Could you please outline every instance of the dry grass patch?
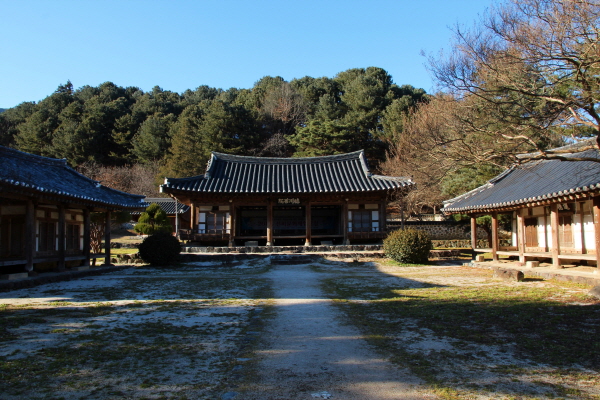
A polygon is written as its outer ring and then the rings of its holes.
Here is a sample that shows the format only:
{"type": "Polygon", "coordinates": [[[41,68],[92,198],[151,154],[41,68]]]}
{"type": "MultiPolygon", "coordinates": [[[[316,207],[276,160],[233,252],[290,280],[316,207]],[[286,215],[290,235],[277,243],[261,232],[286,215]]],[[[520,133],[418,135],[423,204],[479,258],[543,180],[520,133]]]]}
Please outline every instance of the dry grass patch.
{"type": "Polygon", "coordinates": [[[214,277],[216,269],[206,268],[201,269],[183,266],[171,270],[131,269],[82,280],[50,284],[24,291],[12,292],[13,298],[1,300],[0,315],[0,391],[2,399],[98,399],[121,398],[144,399],[211,399],[216,397],[226,382],[255,309],[263,304],[263,299],[270,297],[270,285],[255,272],[264,266],[259,265],[254,268],[219,270],[219,280],[214,277]]]}
{"type": "MultiPolygon", "coordinates": [[[[411,370],[436,388],[439,395],[449,398],[497,398],[510,399],[569,398],[600,399],[600,340],[596,340],[600,335],[600,302],[586,294],[589,288],[579,285],[531,278],[521,283],[508,283],[492,279],[491,271],[466,267],[414,266],[406,267],[388,263],[357,266],[343,271],[337,268],[338,276],[327,280],[325,289],[353,323],[394,362],[411,370]]],[[[328,272],[337,271],[331,267],[328,272]]]]}

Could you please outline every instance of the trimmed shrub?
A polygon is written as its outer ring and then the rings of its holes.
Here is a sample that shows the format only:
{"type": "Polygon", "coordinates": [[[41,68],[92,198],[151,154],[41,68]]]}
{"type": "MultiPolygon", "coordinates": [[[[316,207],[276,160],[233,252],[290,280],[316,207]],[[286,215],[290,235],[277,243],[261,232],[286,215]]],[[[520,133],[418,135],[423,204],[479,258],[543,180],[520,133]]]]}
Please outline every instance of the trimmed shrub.
{"type": "Polygon", "coordinates": [[[386,256],[400,263],[408,263],[412,264],[425,263],[428,261],[429,252],[433,247],[432,242],[428,234],[424,231],[413,229],[406,229],[404,230],[397,230],[389,234],[384,241],[384,251],[386,256]]]}
{"type": "Polygon", "coordinates": [[[134,227],[135,231],[141,234],[151,235],[160,232],[171,233],[173,228],[164,210],[156,203],[152,203],[140,216],[138,222],[134,227]]]}
{"type": "Polygon", "coordinates": [[[144,240],[139,247],[139,256],[146,262],[156,266],[165,266],[174,262],[177,258],[181,250],[181,246],[179,240],[170,234],[162,232],[158,232],[144,239],[144,240]]]}

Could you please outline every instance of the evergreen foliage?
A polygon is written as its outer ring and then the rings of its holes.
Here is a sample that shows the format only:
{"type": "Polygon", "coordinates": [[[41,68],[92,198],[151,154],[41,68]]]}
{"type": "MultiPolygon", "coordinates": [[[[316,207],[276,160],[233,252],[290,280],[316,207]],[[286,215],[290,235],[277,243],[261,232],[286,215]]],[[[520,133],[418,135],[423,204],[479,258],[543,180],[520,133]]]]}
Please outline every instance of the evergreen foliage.
{"type": "Polygon", "coordinates": [[[138,222],[134,227],[135,231],[141,234],[152,235],[156,233],[162,232],[170,234],[172,231],[172,226],[164,210],[156,203],[152,203],[140,216],[138,222]]]}
{"type": "Polygon", "coordinates": [[[418,264],[427,262],[430,250],[433,248],[432,241],[427,233],[416,229],[404,229],[391,232],[384,241],[384,251],[386,256],[400,263],[418,264]]]}
{"type": "Polygon", "coordinates": [[[204,86],[178,94],[156,86],[147,93],[136,87],[122,87],[108,81],[96,87],[85,86],[75,89],[71,81],[59,86],[56,91],[38,103],[26,102],[0,113],[0,145],[12,146],[30,153],[66,159],[74,168],[92,162],[104,166],[123,166],[137,164],[161,163],[163,176],[177,177],[203,174],[211,151],[242,155],[283,157],[334,154],[365,149],[374,167],[384,158],[387,145],[385,141],[393,135],[386,133],[386,126],[394,126],[394,135],[402,127],[401,121],[411,108],[426,98],[423,90],[394,84],[390,75],[379,67],[349,69],[333,77],[305,77],[287,82],[281,77],[264,76],[250,89],[233,88],[226,90],[204,86]]]}
{"type": "Polygon", "coordinates": [[[158,232],[144,239],[144,240],[139,247],[139,252],[141,259],[152,265],[159,266],[166,266],[173,263],[177,258],[181,250],[181,245],[178,239],[168,233],[158,232]]]}

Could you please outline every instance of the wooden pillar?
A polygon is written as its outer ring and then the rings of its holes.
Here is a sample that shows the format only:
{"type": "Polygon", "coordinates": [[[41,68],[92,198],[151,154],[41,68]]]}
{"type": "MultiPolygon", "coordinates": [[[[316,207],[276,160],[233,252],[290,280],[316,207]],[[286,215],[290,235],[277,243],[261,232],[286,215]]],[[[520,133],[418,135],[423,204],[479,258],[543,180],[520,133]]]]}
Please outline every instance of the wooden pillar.
{"type": "Polygon", "coordinates": [[[236,223],[236,214],[235,205],[231,199],[230,202],[230,224],[229,241],[228,246],[230,247],[234,247],[235,245],[236,223]]]}
{"type": "Polygon", "coordinates": [[[491,225],[492,233],[492,257],[493,261],[498,261],[498,255],[497,253],[499,245],[498,224],[498,213],[493,211],[492,216],[492,227],[491,225]]]}
{"type": "Polygon", "coordinates": [[[305,208],[306,226],[306,235],[305,246],[310,246],[312,241],[311,230],[312,229],[311,224],[312,220],[311,219],[312,212],[311,214],[311,205],[310,201],[306,204],[305,208]]]}
{"type": "Polygon", "coordinates": [[[560,268],[560,262],[558,257],[560,253],[559,230],[558,205],[555,203],[550,206],[551,212],[551,228],[552,246],[551,250],[553,267],[560,268]]]}
{"type": "Polygon", "coordinates": [[[34,265],[33,263],[36,251],[36,240],[35,217],[35,206],[33,200],[28,199],[26,207],[26,215],[25,238],[25,247],[26,259],[27,261],[25,267],[26,272],[33,272],[34,265]]]}
{"type": "Polygon", "coordinates": [[[174,197],[175,203],[175,237],[179,239],[180,219],[178,210],[179,210],[178,200],[175,198],[174,197]]]}
{"type": "Polygon", "coordinates": [[[273,204],[271,199],[268,200],[267,211],[267,241],[266,245],[268,246],[272,246],[273,244],[273,204]]]}
{"type": "Polygon", "coordinates": [[[379,215],[379,223],[380,231],[383,232],[387,232],[386,219],[386,203],[385,201],[380,204],[379,215]]]}
{"type": "Polygon", "coordinates": [[[66,240],[65,236],[66,232],[66,218],[65,207],[63,204],[59,204],[58,207],[59,218],[58,225],[58,259],[59,257],[57,268],[58,271],[64,271],[66,267],[65,264],[66,248],[66,240]]]}
{"type": "Polygon", "coordinates": [[[516,211],[517,217],[517,243],[519,255],[519,260],[522,264],[526,261],[524,255],[526,242],[525,237],[525,229],[524,218],[523,213],[527,210],[524,208],[516,211]]]}
{"type": "Polygon", "coordinates": [[[198,227],[197,214],[197,210],[195,204],[191,201],[190,208],[190,213],[191,211],[190,219],[192,234],[197,233],[198,227]]]}
{"type": "Polygon", "coordinates": [[[91,249],[90,245],[91,239],[91,223],[90,210],[84,207],[83,212],[83,217],[84,221],[83,228],[83,254],[85,258],[82,266],[90,266],[90,257],[91,249]]]}
{"type": "Polygon", "coordinates": [[[477,228],[476,215],[472,215],[470,216],[471,236],[472,257],[472,259],[475,259],[476,252],[477,246],[477,228]]]}
{"type": "Polygon", "coordinates": [[[544,241],[545,247],[545,252],[549,252],[550,250],[548,231],[547,226],[548,228],[548,218],[547,211],[546,207],[543,207],[544,212],[543,221],[544,241]]]}
{"type": "Polygon", "coordinates": [[[587,254],[587,250],[586,246],[584,224],[584,207],[585,203],[584,202],[581,202],[577,203],[577,204],[580,223],[580,227],[581,247],[581,253],[583,254],[587,254]]]}
{"type": "Polygon", "coordinates": [[[111,228],[111,211],[107,210],[105,214],[105,219],[106,217],[105,224],[105,261],[103,265],[108,266],[112,265],[111,264],[111,242],[110,238],[111,228]]]}
{"type": "Polygon", "coordinates": [[[348,232],[348,199],[345,199],[342,206],[342,214],[343,232],[343,244],[346,245],[351,244],[349,243],[348,232]]]}
{"type": "Polygon", "coordinates": [[[595,236],[595,244],[596,260],[597,264],[596,267],[600,269],[600,197],[593,197],[593,216],[595,236]]]}

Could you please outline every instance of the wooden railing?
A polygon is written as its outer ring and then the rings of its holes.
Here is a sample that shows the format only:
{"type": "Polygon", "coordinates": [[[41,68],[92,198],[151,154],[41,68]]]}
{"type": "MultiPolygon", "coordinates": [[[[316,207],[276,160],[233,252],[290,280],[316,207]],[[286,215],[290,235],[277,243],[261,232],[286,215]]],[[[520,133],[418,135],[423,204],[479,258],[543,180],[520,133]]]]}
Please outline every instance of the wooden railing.
{"type": "Polygon", "coordinates": [[[190,229],[179,229],[179,238],[182,240],[229,240],[230,236],[230,229],[198,229],[194,230],[190,229]]]}

